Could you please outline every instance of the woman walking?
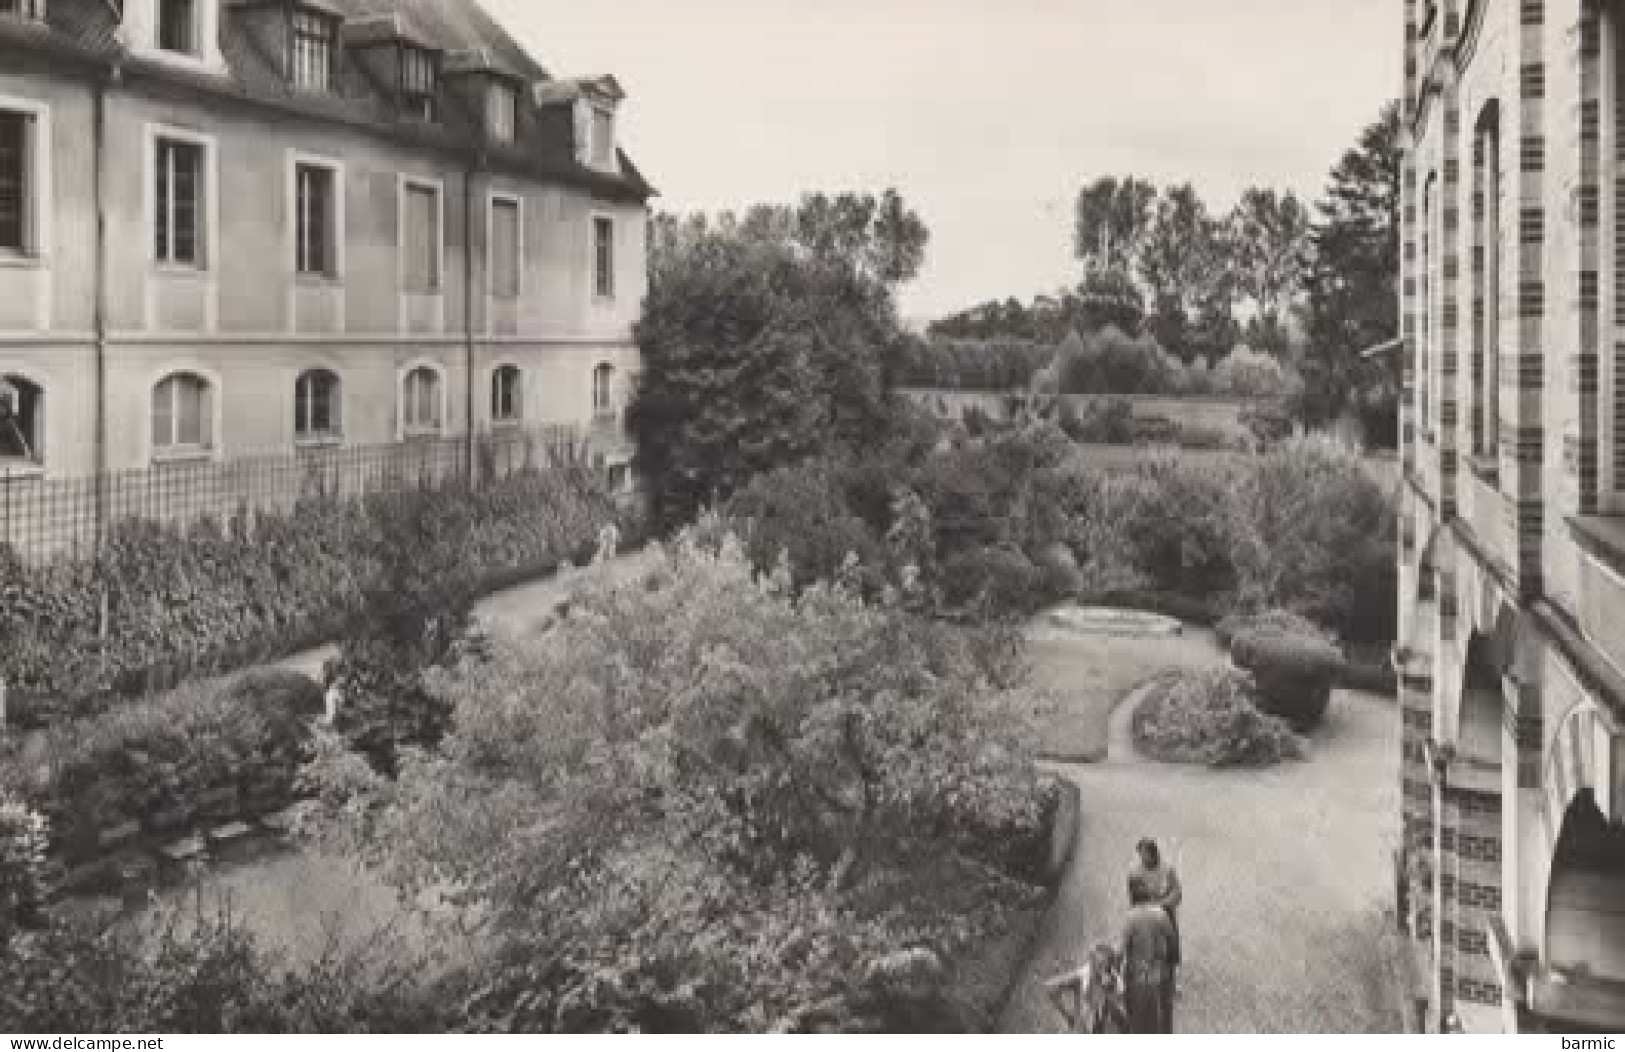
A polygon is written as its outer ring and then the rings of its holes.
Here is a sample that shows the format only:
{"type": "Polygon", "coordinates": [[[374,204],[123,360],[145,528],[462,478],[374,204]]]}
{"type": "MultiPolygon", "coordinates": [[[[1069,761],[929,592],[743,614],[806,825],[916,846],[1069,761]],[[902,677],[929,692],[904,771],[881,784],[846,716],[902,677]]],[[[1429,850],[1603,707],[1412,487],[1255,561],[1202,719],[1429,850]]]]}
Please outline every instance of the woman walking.
{"type": "Polygon", "coordinates": [[[1165,911],[1157,902],[1147,881],[1139,873],[1129,878],[1128,888],[1131,905],[1122,936],[1122,962],[1128,1032],[1137,1034],[1172,1033],[1172,1005],[1168,998],[1170,963],[1174,939],[1172,926],[1165,911]]]}
{"type": "Polygon", "coordinates": [[[1182,889],[1178,875],[1172,865],[1166,863],[1156,842],[1150,838],[1143,838],[1137,845],[1139,866],[1131,874],[1145,880],[1154,902],[1165,910],[1171,927],[1173,939],[1167,979],[1168,985],[1167,994],[1170,1006],[1176,990],[1176,974],[1181,961],[1181,952],[1177,913],[1182,901],[1182,889]]]}

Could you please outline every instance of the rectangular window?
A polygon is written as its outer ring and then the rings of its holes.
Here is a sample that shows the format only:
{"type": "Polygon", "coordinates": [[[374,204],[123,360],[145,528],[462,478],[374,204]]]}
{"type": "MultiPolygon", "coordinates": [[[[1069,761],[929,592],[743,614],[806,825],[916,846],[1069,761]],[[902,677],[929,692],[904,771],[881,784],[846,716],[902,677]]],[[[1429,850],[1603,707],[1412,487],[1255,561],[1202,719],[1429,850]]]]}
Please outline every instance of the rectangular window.
{"type": "Polygon", "coordinates": [[[183,54],[195,54],[197,50],[196,15],[194,0],[158,0],[158,49],[183,54]]]}
{"type": "Polygon", "coordinates": [[[336,175],[335,170],[318,165],[301,163],[295,169],[296,188],[295,205],[296,269],[300,275],[336,276],[336,175]]]}
{"type": "Polygon", "coordinates": [[[19,16],[35,20],[45,20],[45,0],[0,0],[0,14],[7,14],[19,16]]]}
{"type": "Polygon", "coordinates": [[[614,294],[614,225],[612,219],[605,217],[594,217],[593,222],[594,281],[595,295],[600,298],[612,298],[614,294]]]}
{"type": "Polygon", "coordinates": [[[423,120],[432,121],[436,119],[436,98],[438,78],[434,54],[419,48],[406,47],[401,50],[401,80],[403,101],[408,114],[423,120]]]}
{"type": "Polygon", "coordinates": [[[30,176],[30,118],[24,114],[0,111],[0,252],[23,254],[30,250],[29,224],[30,176]]]}
{"type": "Polygon", "coordinates": [[[491,262],[492,268],[492,295],[502,299],[514,299],[520,296],[520,225],[521,209],[518,201],[498,199],[492,202],[491,262]]]}
{"type": "Polygon", "coordinates": [[[403,277],[406,291],[419,294],[433,294],[440,290],[441,231],[438,188],[409,184],[404,191],[404,220],[405,226],[402,249],[405,254],[403,277]]]}
{"type": "Polygon", "coordinates": [[[199,243],[201,223],[203,148],[196,144],[161,138],[157,141],[155,214],[156,259],[161,263],[195,266],[202,265],[199,243]]]}
{"type": "Polygon", "coordinates": [[[293,15],[292,34],[292,80],[295,86],[304,90],[325,91],[330,88],[332,75],[334,30],[332,21],[325,16],[306,11],[295,11],[293,15]]]}
{"type": "Polygon", "coordinates": [[[613,114],[606,109],[594,107],[592,111],[591,126],[591,161],[594,166],[601,169],[613,168],[615,164],[616,152],[614,137],[613,114]]]}
{"type": "Polygon", "coordinates": [[[513,142],[516,137],[517,111],[517,93],[511,86],[504,84],[493,84],[488,95],[488,122],[489,132],[493,140],[500,142],[513,142]]]}

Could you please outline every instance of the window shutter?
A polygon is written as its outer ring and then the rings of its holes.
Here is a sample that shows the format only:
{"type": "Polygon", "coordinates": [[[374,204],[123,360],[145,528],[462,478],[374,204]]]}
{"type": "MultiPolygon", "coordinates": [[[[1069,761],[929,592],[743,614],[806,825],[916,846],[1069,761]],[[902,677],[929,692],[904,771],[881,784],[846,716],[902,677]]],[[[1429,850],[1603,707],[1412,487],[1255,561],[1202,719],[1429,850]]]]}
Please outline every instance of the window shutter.
{"type": "Polygon", "coordinates": [[[163,448],[173,444],[174,436],[172,409],[173,405],[175,380],[171,378],[161,382],[154,387],[152,395],[152,443],[155,448],[163,448]]]}
{"type": "Polygon", "coordinates": [[[506,299],[518,298],[520,292],[519,269],[521,265],[519,241],[519,226],[520,210],[518,205],[509,201],[496,201],[493,207],[493,291],[495,296],[506,299]]]}

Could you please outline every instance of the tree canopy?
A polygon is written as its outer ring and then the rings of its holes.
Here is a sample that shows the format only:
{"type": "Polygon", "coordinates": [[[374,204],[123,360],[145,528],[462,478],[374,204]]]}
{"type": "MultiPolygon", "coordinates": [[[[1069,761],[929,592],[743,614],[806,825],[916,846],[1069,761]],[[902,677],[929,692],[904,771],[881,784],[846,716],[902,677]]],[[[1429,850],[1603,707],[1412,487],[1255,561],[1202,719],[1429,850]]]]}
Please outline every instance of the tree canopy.
{"type": "Polygon", "coordinates": [[[651,250],[650,291],[636,333],[644,365],[629,413],[629,424],[639,446],[639,466],[650,488],[657,520],[668,526],[691,520],[704,504],[727,496],[755,474],[818,452],[832,444],[870,442],[889,427],[888,394],[903,338],[893,299],[893,288],[919,271],[930,233],[894,190],[877,197],[869,194],[809,194],[796,206],[765,203],[741,215],[659,217],[651,250]]]}

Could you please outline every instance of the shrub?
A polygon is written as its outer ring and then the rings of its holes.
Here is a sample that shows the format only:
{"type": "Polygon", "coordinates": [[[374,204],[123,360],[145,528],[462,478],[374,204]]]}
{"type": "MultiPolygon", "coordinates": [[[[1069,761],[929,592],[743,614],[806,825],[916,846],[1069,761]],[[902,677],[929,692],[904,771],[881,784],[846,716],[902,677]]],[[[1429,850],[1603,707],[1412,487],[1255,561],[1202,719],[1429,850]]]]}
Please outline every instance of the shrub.
{"type": "MultiPolygon", "coordinates": [[[[757,477],[727,504],[724,517],[740,526],[752,563],[760,573],[769,573],[786,557],[797,587],[806,587],[817,581],[836,581],[852,555],[869,574],[867,594],[877,594],[888,559],[882,541],[885,525],[877,527],[849,510],[847,493],[854,489],[861,491],[872,480],[859,477],[849,488],[839,476],[842,466],[828,461],[812,461],[757,477]]],[[[868,513],[878,519],[885,513],[879,508],[867,507],[868,513]]]]}
{"type": "Polygon", "coordinates": [[[1235,451],[1243,452],[1251,450],[1251,444],[1247,437],[1221,427],[1196,424],[1182,424],[1178,428],[1174,439],[1181,448],[1195,450],[1235,451]]]}
{"type": "Polygon", "coordinates": [[[1070,426],[1064,414],[1061,422],[1062,428],[1073,441],[1086,444],[1129,445],[1134,441],[1134,419],[1132,403],[1124,397],[1092,402],[1083,413],[1079,414],[1070,401],[1063,401],[1062,405],[1073,414],[1070,426]]]}
{"type": "Polygon", "coordinates": [[[1277,408],[1268,406],[1259,406],[1247,411],[1241,417],[1242,423],[1249,429],[1260,446],[1270,447],[1288,438],[1293,434],[1294,424],[1292,417],[1287,413],[1277,408]]]}
{"type": "Polygon", "coordinates": [[[1324,638],[1267,629],[1241,633],[1233,638],[1230,645],[1232,657],[1237,666],[1250,672],[1256,681],[1260,709],[1288,721],[1299,732],[1311,731],[1324,717],[1335,681],[1343,665],[1342,653],[1324,638]]]}
{"type": "Polygon", "coordinates": [[[428,524],[436,545],[455,545],[458,558],[443,560],[441,569],[474,590],[518,572],[538,572],[576,554],[607,520],[627,518],[604,493],[600,479],[582,468],[523,468],[474,488],[458,485],[350,500],[320,495],[319,485],[290,512],[242,510],[223,523],[210,519],[183,527],[129,519],[112,524],[99,558],[28,567],[0,544],[0,676],[23,702],[18,715],[32,726],[96,711],[116,692],[129,695],[151,692],[155,680],[229,670],[335,638],[363,606],[380,570],[377,554],[394,519],[412,515],[428,524]],[[101,633],[104,596],[107,613],[107,637],[101,633]]]}
{"type": "Polygon", "coordinates": [[[1235,638],[1240,635],[1260,632],[1301,636],[1309,638],[1330,640],[1321,628],[1295,612],[1277,607],[1258,612],[1239,612],[1228,615],[1218,623],[1215,630],[1220,645],[1228,649],[1235,638]]]}
{"type": "Polygon", "coordinates": [[[1055,598],[1046,594],[1046,575],[1021,552],[1007,547],[984,547],[954,554],[944,560],[942,571],[943,598],[949,607],[976,613],[983,617],[1034,612],[1055,598]]]}
{"type": "Polygon", "coordinates": [[[1267,398],[1288,401],[1295,398],[1302,387],[1302,382],[1295,372],[1267,353],[1256,352],[1244,346],[1236,348],[1212,368],[1210,383],[1215,393],[1248,398],[1267,398]]]}
{"type": "Polygon", "coordinates": [[[195,914],[165,911],[147,924],[133,925],[103,914],[72,921],[53,920],[40,930],[23,933],[0,948],[0,1019],[17,1032],[166,1033],[410,1033],[443,1030],[452,1022],[423,991],[416,962],[385,960],[393,946],[373,944],[349,952],[329,944],[313,961],[294,970],[283,959],[264,950],[240,922],[227,912],[205,913],[200,907],[195,914]]]}
{"type": "Polygon", "coordinates": [[[1260,767],[1305,756],[1307,746],[1281,719],[1262,713],[1254,699],[1253,681],[1247,674],[1230,668],[1172,674],[1165,682],[1152,685],[1132,719],[1136,743],[1149,754],[1165,762],[1196,763],[1219,767],[1233,766],[1260,767]]]}
{"type": "Polygon", "coordinates": [[[131,822],[150,834],[182,832],[206,816],[222,822],[239,813],[275,811],[293,801],[297,772],[307,756],[309,703],[322,692],[313,684],[295,686],[295,672],[245,677],[235,682],[191,684],[161,698],[121,706],[97,717],[54,725],[31,744],[26,763],[14,756],[2,776],[15,793],[49,820],[53,851],[73,863],[88,860],[102,852],[101,835],[131,822]]]}
{"type": "Polygon", "coordinates": [[[44,900],[46,852],[48,844],[46,820],[12,792],[0,786],[0,953],[8,945],[18,927],[33,923],[44,900]]]}
{"type": "MultiPolygon", "coordinates": [[[[1032,885],[967,853],[971,840],[1013,869],[1026,869],[1049,807],[1032,768],[984,697],[986,668],[964,634],[819,584],[795,595],[784,575],[763,582],[736,541],[725,539],[714,556],[687,544],[655,552],[639,588],[588,573],[570,615],[542,636],[497,645],[490,660],[432,676],[433,686],[456,706],[455,726],[436,754],[407,756],[398,781],[383,789],[362,832],[366,853],[407,891],[449,886],[503,938],[494,967],[469,976],[470,1027],[555,1031],[617,1030],[770,1031],[825,1005],[841,1027],[897,1025],[863,994],[865,974],[900,948],[925,947],[945,959],[995,929],[1013,904],[1031,902],[1032,885]],[[987,830],[998,830],[1005,844],[984,844],[987,830]]],[[[950,1013],[929,988],[924,999],[950,1013]]]]}
{"type": "Polygon", "coordinates": [[[1248,526],[1249,543],[1237,547],[1238,584],[1244,600],[1250,605],[1287,607],[1326,627],[1347,644],[1392,641],[1397,617],[1397,512],[1389,493],[1374,480],[1358,456],[1332,441],[1315,438],[1291,441],[1252,462],[1234,493],[1239,513],[1248,526]]]}

